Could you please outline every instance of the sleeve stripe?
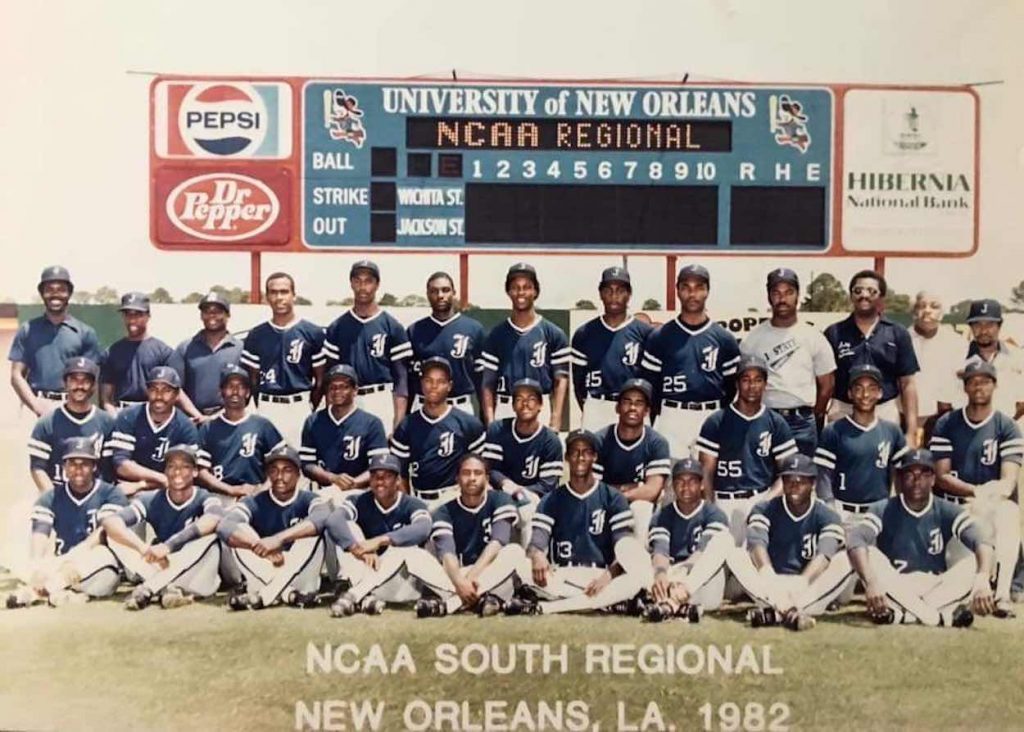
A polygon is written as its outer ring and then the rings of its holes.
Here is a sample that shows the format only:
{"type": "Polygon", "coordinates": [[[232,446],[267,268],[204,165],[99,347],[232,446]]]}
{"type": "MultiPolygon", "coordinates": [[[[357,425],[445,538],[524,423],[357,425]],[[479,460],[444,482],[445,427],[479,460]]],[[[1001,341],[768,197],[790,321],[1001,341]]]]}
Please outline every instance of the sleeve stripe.
{"type": "Polygon", "coordinates": [[[815,454],[815,458],[819,457],[823,457],[828,458],[834,461],[837,457],[836,453],[832,452],[821,447],[818,447],[815,454]]]}
{"type": "Polygon", "coordinates": [[[34,447],[47,452],[51,452],[51,445],[45,442],[36,439],[30,438],[27,443],[29,447],[34,447]]]}
{"type": "Polygon", "coordinates": [[[813,460],[814,464],[830,469],[835,469],[836,465],[832,462],[830,462],[822,458],[816,456],[813,460]]]}
{"type": "Polygon", "coordinates": [[[132,434],[114,430],[111,434],[111,438],[122,439],[122,440],[134,442],[136,437],[132,434]]]}
{"type": "Polygon", "coordinates": [[[46,461],[50,458],[50,454],[30,447],[28,450],[29,455],[40,459],[46,461]]]}
{"type": "Polygon", "coordinates": [[[436,528],[442,528],[453,529],[453,525],[449,522],[445,521],[435,520],[432,525],[436,528]]]}

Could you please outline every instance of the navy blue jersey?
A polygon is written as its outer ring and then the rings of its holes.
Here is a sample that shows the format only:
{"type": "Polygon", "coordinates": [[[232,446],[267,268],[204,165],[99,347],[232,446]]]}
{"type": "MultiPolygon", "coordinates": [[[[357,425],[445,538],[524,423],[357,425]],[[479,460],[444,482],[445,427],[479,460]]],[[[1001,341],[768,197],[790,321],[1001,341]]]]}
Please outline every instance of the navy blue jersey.
{"type": "Polygon", "coordinates": [[[819,439],[814,461],[819,467],[818,495],[825,500],[832,498],[846,503],[865,504],[887,498],[890,494],[895,469],[907,449],[905,437],[898,425],[878,418],[870,427],[863,427],[849,416],[826,426],[819,439]]]}
{"type": "Polygon", "coordinates": [[[203,423],[198,430],[199,448],[198,457],[199,465],[210,470],[216,478],[230,485],[261,485],[265,480],[264,457],[267,452],[284,443],[284,439],[275,426],[264,416],[249,413],[236,423],[231,421],[222,413],[214,419],[203,423]]]}
{"type": "Polygon", "coordinates": [[[493,388],[497,394],[509,395],[513,384],[522,379],[528,378],[539,382],[544,394],[551,394],[556,376],[569,376],[570,349],[567,337],[561,329],[540,315],[529,328],[521,329],[507,319],[494,327],[488,334],[479,363],[483,373],[484,383],[493,388]]]}
{"type": "Polygon", "coordinates": [[[686,402],[720,401],[726,397],[728,382],[734,379],[740,356],[740,350],[735,337],[722,326],[709,320],[704,325],[691,329],[676,318],[651,332],[643,348],[642,365],[644,375],[654,387],[655,403],[659,404],[664,399],[686,402]]]}
{"type": "Polygon", "coordinates": [[[55,325],[43,315],[21,324],[15,334],[9,353],[9,361],[26,364],[27,370],[27,380],[30,387],[37,391],[64,392],[63,370],[66,362],[72,358],[82,356],[99,363],[102,357],[96,333],[90,326],[68,314],[62,322],[55,325]]]}
{"type": "Polygon", "coordinates": [[[642,352],[645,341],[653,330],[653,326],[630,316],[616,328],[608,327],[602,315],[582,325],[572,336],[571,347],[572,380],[574,393],[578,401],[583,402],[589,396],[599,396],[610,399],[616,399],[624,381],[640,376],[642,352]]]}
{"type": "Polygon", "coordinates": [[[969,550],[974,551],[979,543],[992,544],[987,529],[978,524],[965,507],[931,497],[927,505],[918,513],[908,508],[901,495],[873,503],[861,521],[850,531],[850,547],[855,548],[875,544],[881,552],[887,556],[899,572],[924,572],[936,574],[947,571],[946,550],[950,538],[956,536],[969,550]]]}
{"type": "Polygon", "coordinates": [[[617,541],[633,533],[634,517],[627,500],[620,492],[602,481],[597,481],[593,487],[582,495],[575,493],[565,484],[542,498],[533,517],[531,545],[547,551],[551,562],[559,566],[586,565],[607,568],[615,561],[614,546],[617,541]]]}
{"type": "Polygon", "coordinates": [[[1020,430],[1012,420],[1002,412],[994,411],[982,423],[973,423],[968,420],[964,409],[958,409],[943,415],[936,423],[929,446],[936,459],[950,459],[952,469],[960,479],[970,484],[979,485],[999,478],[1003,461],[1021,464],[1024,446],[1020,430]]]}
{"type": "Polygon", "coordinates": [[[121,401],[142,402],[147,400],[147,375],[150,370],[158,366],[168,365],[173,353],[172,349],[162,341],[153,337],[147,337],[140,341],[132,341],[124,338],[112,344],[103,357],[100,377],[101,383],[114,385],[113,399],[115,403],[121,401]]]}
{"type": "Polygon", "coordinates": [[[313,385],[313,370],[324,364],[323,348],[324,342],[324,330],[320,327],[301,318],[282,328],[269,321],[259,324],[249,332],[244,341],[240,362],[243,366],[259,370],[259,381],[258,390],[262,393],[277,395],[287,395],[310,391],[313,385]]]}
{"type": "Polygon", "coordinates": [[[171,355],[168,365],[175,369],[181,377],[183,389],[196,407],[201,411],[207,412],[223,405],[220,389],[220,381],[221,373],[226,366],[240,364],[242,355],[242,343],[228,333],[218,344],[215,349],[211,349],[201,331],[191,338],[182,342],[171,355]]]}
{"type": "Polygon", "coordinates": [[[143,467],[160,472],[164,471],[165,453],[170,446],[185,444],[198,447],[198,430],[184,413],[174,407],[170,417],[159,426],[154,425],[149,413],[149,404],[141,404],[122,410],[116,418],[108,444],[111,449],[111,459],[115,469],[128,459],[143,467]]]}
{"type": "Polygon", "coordinates": [[[871,332],[865,337],[852,316],[826,327],[824,334],[835,355],[837,367],[835,375],[835,398],[848,403],[849,377],[850,370],[854,365],[871,364],[879,368],[883,376],[881,402],[889,401],[899,395],[899,378],[913,374],[920,370],[909,332],[905,327],[884,317],[880,317],[871,332]]]}
{"type": "Polygon", "coordinates": [[[204,489],[194,485],[190,498],[180,505],[173,503],[165,489],[140,493],[119,514],[128,527],[144,521],[151,527],[156,539],[154,543],[162,543],[204,515],[211,513],[220,516],[223,512],[223,507],[219,499],[204,489]]]}
{"type": "Polygon", "coordinates": [[[99,465],[98,477],[111,478],[109,461],[110,449],[108,443],[115,420],[109,413],[94,406],[83,416],[75,416],[63,405],[39,419],[35,425],[28,443],[28,451],[30,459],[30,469],[45,471],[56,488],[64,484],[63,462],[64,440],[74,437],[92,437],[97,444],[97,454],[103,455],[99,465]]]}
{"type": "Polygon", "coordinates": [[[473,565],[493,538],[504,546],[507,542],[512,527],[518,520],[518,513],[510,496],[500,491],[487,490],[483,504],[472,510],[463,504],[459,496],[435,509],[431,534],[439,557],[454,553],[462,566],[473,565]],[[505,527],[499,531],[501,523],[505,527]]]}
{"type": "Polygon", "coordinates": [[[653,429],[645,426],[640,437],[629,444],[623,443],[618,434],[617,425],[613,424],[606,427],[597,432],[600,448],[593,469],[595,474],[605,482],[616,487],[634,483],[642,483],[650,477],[659,475],[667,477],[671,474],[671,461],[669,445],[666,439],[653,429]]]}
{"type": "Polygon", "coordinates": [[[67,553],[97,529],[102,519],[108,515],[116,513],[128,503],[121,489],[107,482],[96,480],[91,490],[83,496],[75,496],[66,485],[45,491],[36,499],[31,516],[32,533],[48,535],[55,534],[56,554],[61,555],[67,553]]]}
{"type": "Polygon", "coordinates": [[[563,474],[563,446],[557,434],[547,426],[541,425],[530,435],[522,436],[515,431],[515,417],[493,421],[487,429],[482,456],[489,462],[491,485],[500,489],[502,481],[506,478],[538,495],[543,496],[556,488],[563,474]]]}
{"type": "Polygon", "coordinates": [[[372,317],[363,320],[350,309],[327,327],[324,345],[328,368],[338,363],[351,365],[355,369],[361,387],[377,384],[396,383],[400,380],[395,368],[403,361],[410,358],[413,352],[404,327],[389,313],[379,309],[372,317]]]}
{"type": "Polygon", "coordinates": [[[801,516],[794,516],[784,496],[779,496],[768,501],[760,503],[752,509],[747,522],[747,547],[761,546],[766,548],[772,565],[776,573],[786,575],[800,574],[809,562],[818,554],[830,559],[845,543],[845,535],[839,515],[822,501],[812,497],[810,508],[801,516]]]}
{"type": "Polygon", "coordinates": [[[450,396],[455,397],[474,394],[477,390],[477,363],[481,356],[485,336],[483,326],[477,321],[465,315],[457,313],[446,321],[438,321],[432,315],[415,322],[408,328],[408,337],[412,350],[411,368],[415,378],[411,378],[410,388],[411,394],[420,394],[420,364],[430,357],[444,357],[452,366],[452,388],[450,396]]]}
{"type": "Polygon", "coordinates": [[[392,435],[390,445],[391,451],[403,461],[404,473],[415,493],[433,491],[455,485],[459,458],[470,451],[482,455],[485,438],[483,424],[474,416],[448,405],[443,415],[437,418],[430,418],[422,409],[407,415],[399,424],[392,435]]]}
{"type": "Polygon", "coordinates": [[[387,510],[383,509],[374,497],[372,491],[368,490],[357,496],[346,500],[341,507],[348,519],[356,523],[362,531],[367,540],[396,531],[417,521],[430,521],[430,515],[425,503],[419,499],[399,491],[398,500],[387,510]]]}
{"type": "Polygon", "coordinates": [[[652,554],[666,556],[674,563],[685,562],[691,555],[704,550],[712,538],[719,534],[728,534],[729,527],[727,515],[717,505],[703,501],[689,514],[683,514],[675,501],[659,510],[652,519],[649,535],[649,543],[652,554]]]}
{"type": "Polygon", "coordinates": [[[233,519],[249,524],[261,538],[275,535],[305,520],[315,511],[329,511],[329,502],[314,492],[305,490],[296,490],[290,500],[283,502],[278,501],[271,490],[265,490],[235,503],[229,512],[233,519]]]}
{"type": "Polygon", "coordinates": [[[749,491],[759,492],[768,488],[776,478],[776,462],[798,451],[788,425],[779,414],[762,406],[758,413],[751,418],[742,414],[731,404],[726,408],[716,411],[704,422],[696,442],[698,451],[718,458],[713,490],[717,493],[749,491]]]}
{"type": "Polygon", "coordinates": [[[315,412],[305,419],[299,452],[303,465],[317,465],[332,473],[340,475],[358,476],[367,470],[369,458],[378,454],[386,454],[389,450],[385,429],[379,418],[359,408],[355,408],[339,420],[335,419],[327,406],[315,412]]]}

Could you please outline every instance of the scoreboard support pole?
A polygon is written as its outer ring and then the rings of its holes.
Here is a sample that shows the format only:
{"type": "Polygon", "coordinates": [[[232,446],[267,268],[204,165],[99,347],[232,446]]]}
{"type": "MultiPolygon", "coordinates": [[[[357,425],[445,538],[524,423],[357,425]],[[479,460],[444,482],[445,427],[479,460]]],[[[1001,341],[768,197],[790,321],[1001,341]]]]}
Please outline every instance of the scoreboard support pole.
{"type": "Polygon", "coordinates": [[[666,285],[665,309],[669,311],[676,311],[676,298],[675,275],[677,264],[677,259],[676,255],[666,255],[666,274],[665,287],[666,285]]]}
{"type": "Polygon", "coordinates": [[[250,254],[250,295],[249,302],[253,304],[261,304],[261,252],[253,250],[250,254]]]}
{"type": "Polygon", "coordinates": [[[464,310],[469,304],[469,253],[459,253],[459,287],[460,309],[464,310]]]}
{"type": "Polygon", "coordinates": [[[873,268],[876,273],[883,277],[885,276],[885,269],[886,257],[875,257],[874,259],[873,268]]]}

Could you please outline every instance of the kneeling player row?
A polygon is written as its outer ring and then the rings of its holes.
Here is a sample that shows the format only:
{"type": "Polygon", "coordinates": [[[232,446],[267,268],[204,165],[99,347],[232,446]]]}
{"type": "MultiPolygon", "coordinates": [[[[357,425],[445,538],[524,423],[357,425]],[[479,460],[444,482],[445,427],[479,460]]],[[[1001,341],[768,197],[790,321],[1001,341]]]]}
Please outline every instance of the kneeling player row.
{"type": "Polygon", "coordinates": [[[96,479],[94,445],[81,437],[65,445],[66,488],[41,495],[32,517],[34,563],[20,572],[27,586],[7,599],[8,608],[45,600],[55,605],[113,593],[123,574],[141,582],[126,603],[129,609],[139,609],[158,599],[167,608],[214,594],[222,579],[240,586],[228,598],[232,609],[263,608],[280,601],[299,606],[315,605],[323,568],[346,578],[352,587],[331,604],[332,616],[382,612],[386,602],[416,602],[421,617],[474,609],[483,614],[545,614],[642,605],[642,615],[652,621],[681,616],[693,621],[722,604],[727,571],[759,606],[750,616],[753,626],[781,623],[795,630],[805,629],[860,576],[872,619],[964,627],[975,613],[994,611],[989,583],[993,553],[985,528],[959,506],[933,497],[934,461],[926,450],[910,452],[901,465],[901,495],[872,505],[860,523],[843,528],[837,513],[813,496],[815,466],[803,455],[789,456],[782,465],[783,492],[751,510],[743,549],[733,543],[725,511],[704,499],[701,466],[690,458],[677,462],[672,472],[675,500],[655,515],[650,532],[651,557],[633,536],[634,517],[624,496],[593,475],[597,441],[591,433],[577,430],[566,439],[570,479],[538,504],[525,551],[511,539],[520,513],[508,495],[487,489],[487,464],[477,455],[464,455],[458,469],[459,495],[429,514],[425,503],[398,490],[399,461],[390,454],[373,458],[370,490],[333,498],[298,489],[300,459],[290,447],[277,448],[266,456],[270,488],[225,510],[218,499],[193,484],[198,471],[194,448],[182,445],[167,450],[167,488],[137,497],[129,504],[119,489],[96,479]],[[969,552],[948,566],[946,547],[955,536],[969,552]],[[131,528],[144,521],[151,527],[156,542],[147,545],[131,528]],[[56,534],[56,555],[47,551],[49,534],[56,534]]]}

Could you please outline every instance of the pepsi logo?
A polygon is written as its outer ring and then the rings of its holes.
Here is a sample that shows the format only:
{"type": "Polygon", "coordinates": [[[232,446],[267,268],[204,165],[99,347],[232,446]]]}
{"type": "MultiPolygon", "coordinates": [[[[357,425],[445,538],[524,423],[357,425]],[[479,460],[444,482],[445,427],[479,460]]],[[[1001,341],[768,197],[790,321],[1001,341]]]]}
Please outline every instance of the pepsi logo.
{"type": "Polygon", "coordinates": [[[185,95],[178,111],[178,130],[185,145],[194,155],[205,155],[243,157],[251,156],[262,144],[271,121],[264,100],[251,85],[234,83],[212,83],[193,85],[185,95]]]}
{"type": "Polygon", "coordinates": [[[277,220],[280,210],[280,203],[274,191],[261,181],[244,175],[228,173],[216,173],[192,177],[178,184],[166,198],[166,215],[174,226],[188,235],[209,241],[238,241],[253,237],[267,230],[277,220]]]}

